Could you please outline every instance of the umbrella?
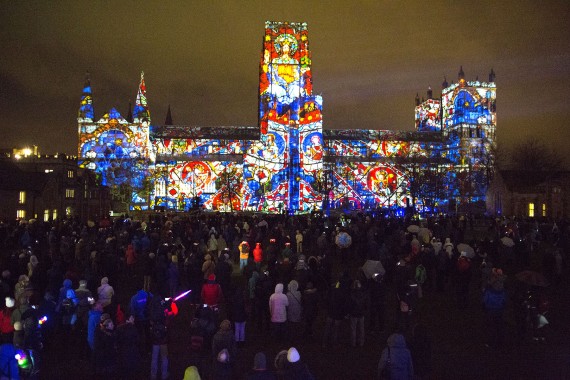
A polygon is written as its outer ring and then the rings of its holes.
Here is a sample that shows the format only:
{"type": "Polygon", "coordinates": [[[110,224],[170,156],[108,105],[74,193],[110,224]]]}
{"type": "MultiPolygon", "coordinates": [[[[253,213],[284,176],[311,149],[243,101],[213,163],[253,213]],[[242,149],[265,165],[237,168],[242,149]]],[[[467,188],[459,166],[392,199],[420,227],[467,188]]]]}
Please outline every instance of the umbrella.
{"type": "Polygon", "coordinates": [[[336,236],[335,241],[336,245],[340,248],[347,248],[351,245],[352,241],[351,237],[348,233],[344,232],[341,232],[336,236]]]}
{"type": "Polygon", "coordinates": [[[407,227],[407,231],[411,233],[418,233],[420,229],[421,228],[417,225],[410,225],[407,227]]]}
{"type": "Polygon", "coordinates": [[[514,241],[510,238],[506,236],[505,236],[500,239],[500,240],[503,245],[507,247],[513,247],[515,245],[514,241]]]}
{"type": "Polygon", "coordinates": [[[380,274],[378,275],[383,276],[385,274],[385,270],[381,262],[372,260],[367,260],[364,264],[362,268],[363,271],[367,279],[373,278],[372,277],[376,274],[380,274]]]}
{"type": "Polygon", "coordinates": [[[457,249],[460,253],[465,252],[469,258],[473,258],[475,255],[474,249],[469,245],[465,243],[462,243],[457,245],[457,249]]]}
{"type": "Polygon", "coordinates": [[[525,270],[516,274],[516,278],[520,281],[526,284],[533,286],[545,287],[549,285],[548,280],[540,273],[533,271],[529,270],[525,270]]]}

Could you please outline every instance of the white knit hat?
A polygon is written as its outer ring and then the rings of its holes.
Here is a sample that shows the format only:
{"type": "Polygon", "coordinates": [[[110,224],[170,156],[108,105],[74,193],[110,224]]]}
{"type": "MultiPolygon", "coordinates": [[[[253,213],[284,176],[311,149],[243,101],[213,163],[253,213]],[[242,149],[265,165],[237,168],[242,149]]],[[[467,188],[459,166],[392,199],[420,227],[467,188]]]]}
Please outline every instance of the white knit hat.
{"type": "Polygon", "coordinates": [[[15,301],[14,299],[10,297],[6,297],[5,300],[5,304],[7,308],[11,308],[14,307],[15,303],[15,301]]]}
{"type": "Polygon", "coordinates": [[[287,355],[287,360],[292,363],[296,362],[300,360],[300,355],[297,350],[296,348],[292,347],[288,350],[287,355]]]}

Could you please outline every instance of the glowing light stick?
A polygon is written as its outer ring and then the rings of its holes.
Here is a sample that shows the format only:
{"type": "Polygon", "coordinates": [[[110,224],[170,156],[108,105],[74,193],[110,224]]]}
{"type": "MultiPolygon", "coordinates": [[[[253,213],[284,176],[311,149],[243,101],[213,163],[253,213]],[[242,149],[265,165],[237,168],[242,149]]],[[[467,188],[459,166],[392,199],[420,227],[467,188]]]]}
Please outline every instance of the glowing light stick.
{"type": "Polygon", "coordinates": [[[47,320],[48,319],[47,316],[44,316],[38,320],[38,323],[40,326],[44,324],[47,320]]]}
{"type": "Polygon", "coordinates": [[[182,298],[189,294],[192,291],[190,290],[187,291],[179,295],[175,298],[174,297],[174,301],[177,301],[182,298]]]}

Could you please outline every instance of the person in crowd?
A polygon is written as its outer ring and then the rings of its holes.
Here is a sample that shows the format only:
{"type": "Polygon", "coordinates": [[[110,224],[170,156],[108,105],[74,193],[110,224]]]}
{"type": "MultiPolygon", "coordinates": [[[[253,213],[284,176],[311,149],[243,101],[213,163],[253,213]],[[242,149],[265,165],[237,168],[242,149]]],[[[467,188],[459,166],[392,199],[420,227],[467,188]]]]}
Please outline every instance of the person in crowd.
{"type": "Polygon", "coordinates": [[[171,258],[171,262],[169,263],[168,270],[168,275],[169,293],[170,297],[175,297],[178,293],[179,279],[178,256],[173,254],[171,258]]]}
{"type": "Polygon", "coordinates": [[[224,296],[220,286],[216,281],[216,277],[215,274],[210,274],[207,281],[202,287],[201,293],[201,297],[203,304],[210,306],[217,306],[221,304],[224,300],[224,296]]]}
{"type": "Polygon", "coordinates": [[[279,341],[283,341],[285,339],[287,332],[287,328],[286,324],[287,320],[287,308],[289,305],[288,297],[283,293],[283,283],[278,283],[275,287],[275,292],[270,296],[269,301],[269,309],[271,317],[271,322],[274,335],[279,341]]]}
{"type": "Polygon", "coordinates": [[[330,348],[331,345],[336,345],[338,342],[338,333],[342,322],[348,313],[347,307],[350,301],[350,285],[347,286],[346,281],[339,281],[329,289],[326,300],[326,308],[327,314],[323,336],[322,348],[330,348]]]}
{"type": "Polygon", "coordinates": [[[241,288],[237,288],[233,297],[231,307],[231,319],[234,323],[235,335],[235,341],[238,346],[245,344],[245,329],[247,317],[245,298],[245,293],[241,288]]]}
{"type": "Polygon", "coordinates": [[[93,354],[95,349],[95,338],[97,330],[101,321],[101,317],[103,313],[103,307],[100,302],[96,302],[91,306],[91,310],[89,311],[87,329],[87,340],[89,347],[93,354]]]}
{"type": "Polygon", "coordinates": [[[125,323],[117,327],[118,368],[121,379],[128,380],[135,380],[140,378],[140,372],[142,360],[140,346],[140,337],[135,322],[135,316],[131,314],[126,318],[125,323]]]}
{"type": "Polygon", "coordinates": [[[352,286],[350,297],[349,313],[351,330],[351,343],[352,347],[356,347],[357,343],[361,348],[364,344],[365,337],[364,330],[364,318],[368,303],[367,294],[363,288],[359,280],[355,280],[352,286]]]}
{"type": "Polygon", "coordinates": [[[406,345],[405,336],[395,333],[389,336],[387,340],[387,347],[382,352],[378,366],[378,378],[399,379],[412,380],[414,377],[414,369],[411,354],[406,345]]]}
{"type": "Polygon", "coordinates": [[[487,345],[495,348],[499,348],[503,347],[505,330],[504,323],[504,311],[506,304],[506,292],[501,282],[496,280],[487,285],[483,294],[483,303],[486,311],[489,336],[487,345]]]}
{"type": "Polygon", "coordinates": [[[296,340],[297,336],[301,331],[301,325],[303,312],[302,307],[302,297],[301,293],[298,289],[299,286],[296,280],[291,280],[288,285],[288,290],[286,295],[288,300],[287,315],[287,320],[289,325],[288,330],[292,341],[296,340]]]}
{"type": "Polygon", "coordinates": [[[314,380],[314,377],[305,363],[301,361],[300,355],[298,351],[295,347],[291,347],[287,352],[287,361],[284,366],[283,377],[285,379],[312,380],[314,380]]]}
{"type": "Polygon", "coordinates": [[[103,277],[101,280],[101,285],[97,288],[98,300],[103,306],[103,308],[105,308],[111,304],[113,296],[114,296],[114,291],[113,286],[109,285],[109,281],[108,277],[103,277]]]}
{"type": "Polygon", "coordinates": [[[204,258],[204,263],[203,261],[202,268],[203,278],[206,282],[209,278],[209,277],[215,273],[216,265],[213,261],[212,257],[210,254],[206,254],[204,258]]]}
{"type": "Polygon", "coordinates": [[[239,251],[240,265],[240,270],[244,269],[248,263],[250,248],[249,243],[245,240],[240,243],[238,247],[239,251]]]}
{"type": "Polygon", "coordinates": [[[414,379],[421,380],[430,378],[432,370],[432,354],[431,341],[426,326],[422,324],[418,324],[414,326],[411,339],[409,343],[409,348],[411,353],[414,370],[414,379]]]}
{"type": "Polygon", "coordinates": [[[95,333],[94,353],[95,363],[95,373],[102,378],[111,379],[115,378],[117,371],[117,341],[114,323],[109,314],[106,313],[101,315],[100,323],[95,333]]]}
{"type": "Polygon", "coordinates": [[[319,305],[319,296],[316,289],[310,280],[306,285],[305,289],[302,294],[302,307],[305,326],[303,337],[311,337],[313,333],[313,325],[316,318],[317,318],[319,305]]]}
{"type": "Polygon", "coordinates": [[[175,302],[167,302],[161,297],[159,292],[159,296],[152,298],[152,306],[150,325],[150,334],[152,347],[150,375],[151,380],[158,379],[159,366],[161,379],[165,380],[169,378],[168,365],[168,339],[169,327],[174,316],[178,315],[178,308],[175,302]]]}
{"type": "Polygon", "coordinates": [[[258,243],[257,241],[256,246],[253,251],[253,255],[256,268],[259,270],[261,267],[262,262],[263,258],[263,250],[259,241],[258,243]]]}
{"type": "Polygon", "coordinates": [[[254,363],[253,367],[246,375],[245,380],[276,380],[277,378],[274,372],[268,369],[267,370],[266,355],[262,352],[257,352],[254,357],[254,363]]]}
{"type": "Polygon", "coordinates": [[[231,379],[233,371],[232,368],[232,364],[231,360],[236,360],[231,357],[228,350],[224,348],[219,352],[217,356],[213,366],[213,373],[212,380],[222,380],[231,379]]]}
{"type": "Polygon", "coordinates": [[[235,339],[234,334],[231,327],[231,322],[228,320],[223,320],[220,324],[219,329],[214,336],[212,342],[212,356],[215,362],[217,359],[220,352],[225,349],[228,353],[230,358],[235,361],[237,354],[237,347],[235,339]]]}
{"type": "Polygon", "coordinates": [[[201,376],[200,375],[197,367],[195,366],[190,366],[185,369],[184,376],[183,380],[201,380],[201,376]]]}
{"type": "Polygon", "coordinates": [[[1,344],[9,343],[13,343],[14,328],[11,319],[12,313],[14,309],[15,305],[15,300],[9,297],[5,297],[5,304],[0,313],[0,334],[1,344]]]}
{"type": "Polygon", "coordinates": [[[89,310],[91,309],[91,305],[94,301],[91,291],[87,287],[87,281],[82,279],[79,283],[79,287],[75,291],[75,295],[77,299],[77,306],[76,310],[77,322],[81,329],[86,329],[89,315],[89,310]]]}

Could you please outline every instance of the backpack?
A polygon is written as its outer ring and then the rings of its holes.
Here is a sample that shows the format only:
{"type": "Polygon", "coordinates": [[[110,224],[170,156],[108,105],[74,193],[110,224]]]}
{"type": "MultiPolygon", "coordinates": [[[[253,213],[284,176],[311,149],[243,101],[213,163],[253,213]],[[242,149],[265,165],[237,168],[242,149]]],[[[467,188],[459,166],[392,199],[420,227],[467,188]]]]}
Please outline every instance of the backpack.
{"type": "Polygon", "coordinates": [[[425,267],[421,264],[416,267],[415,276],[415,278],[416,282],[420,284],[420,285],[424,283],[427,277],[427,273],[425,267]]]}

